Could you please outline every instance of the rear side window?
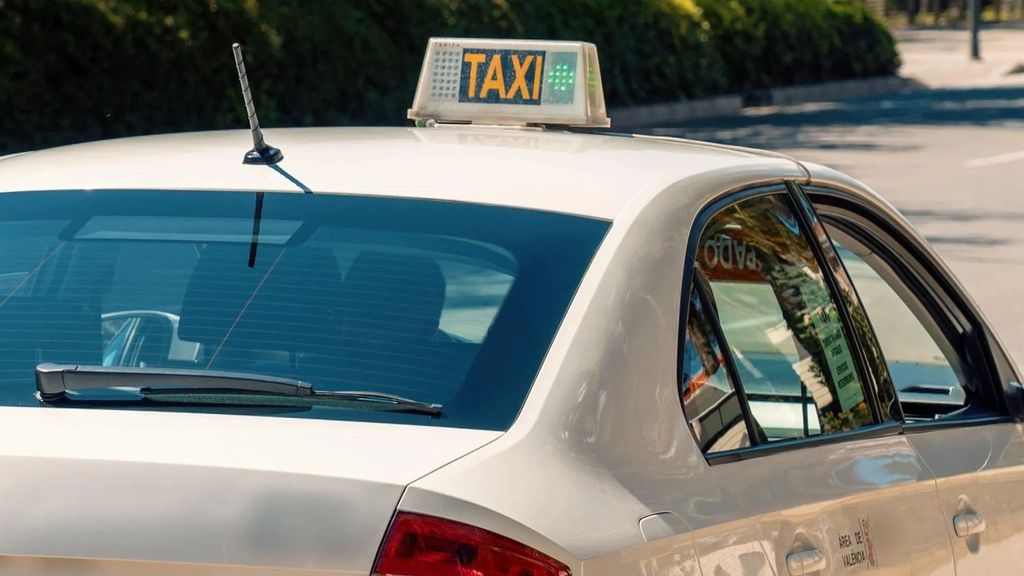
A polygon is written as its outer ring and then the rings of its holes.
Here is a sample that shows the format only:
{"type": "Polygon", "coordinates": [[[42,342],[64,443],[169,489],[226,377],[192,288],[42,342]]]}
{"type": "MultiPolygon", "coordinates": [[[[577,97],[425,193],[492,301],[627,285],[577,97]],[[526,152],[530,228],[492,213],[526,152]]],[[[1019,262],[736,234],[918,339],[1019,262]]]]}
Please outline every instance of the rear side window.
{"type": "MultiPolygon", "coordinates": [[[[532,211],[457,203],[331,195],[266,193],[258,223],[253,222],[257,195],[247,192],[27,192],[0,195],[0,404],[35,405],[34,366],[44,362],[100,366],[238,372],[301,380],[320,390],[380,392],[444,406],[443,418],[333,407],[259,409],[226,405],[204,410],[398,422],[503,429],[514,419],[559,323],[608,225],[602,221],[532,211]]],[[[76,405],[141,409],[187,409],[182,406],[106,402],[106,396],[81,394],[76,405]]]]}
{"type": "Polygon", "coordinates": [[[839,312],[815,254],[786,194],[754,196],[722,210],[711,218],[702,233],[695,258],[698,271],[708,280],[713,308],[747,400],[758,442],[788,440],[856,429],[874,422],[839,312]]]}
{"type": "Polygon", "coordinates": [[[682,357],[680,381],[684,411],[696,439],[703,452],[717,452],[750,446],[750,440],[740,401],[735,387],[728,374],[725,358],[718,342],[708,314],[695,290],[689,304],[682,357]]]}

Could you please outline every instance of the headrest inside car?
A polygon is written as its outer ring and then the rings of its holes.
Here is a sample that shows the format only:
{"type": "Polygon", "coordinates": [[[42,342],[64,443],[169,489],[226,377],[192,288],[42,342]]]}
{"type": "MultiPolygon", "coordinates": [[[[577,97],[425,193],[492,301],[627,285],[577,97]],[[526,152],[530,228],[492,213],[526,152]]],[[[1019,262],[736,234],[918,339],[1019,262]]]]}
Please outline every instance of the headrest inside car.
{"type": "Polygon", "coordinates": [[[360,253],[346,273],[342,292],[341,305],[345,320],[345,333],[347,337],[383,342],[402,341],[433,338],[437,332],[445,299],[446,283],[438,263],[430,258],[392,252],[375,251],[360,253]]]}
{"type": "Polygon", "coordinates": [[[341,325],[337,304],[341,290],[341,273],[333,252],[327,248],[279,247],[262,247],[254,268],[248,268],[248,245],[210,245],[204,250],[192,275],[182,306],[179,335],[183,340],[196,341],[211,346],[298,351],[318,351],[330,346],[341,325]]]}

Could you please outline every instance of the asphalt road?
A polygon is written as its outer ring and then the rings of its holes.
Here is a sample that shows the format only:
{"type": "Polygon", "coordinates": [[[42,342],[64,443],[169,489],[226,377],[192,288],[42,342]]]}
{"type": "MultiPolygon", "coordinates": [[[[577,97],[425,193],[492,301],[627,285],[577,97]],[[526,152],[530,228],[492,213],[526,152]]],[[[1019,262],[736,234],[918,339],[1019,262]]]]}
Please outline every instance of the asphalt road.
{"type": "Polygon", "coordinates": [[[742,117],[704,121],[650,132],[782,151],[808,161],[829,165],[856,177],[888,199],[912,221],[939,251],[978,303],[1024,369],[1024,85],[1003,86],[926,90],[903,94],[789,108],[761,110],[742,117]]]}

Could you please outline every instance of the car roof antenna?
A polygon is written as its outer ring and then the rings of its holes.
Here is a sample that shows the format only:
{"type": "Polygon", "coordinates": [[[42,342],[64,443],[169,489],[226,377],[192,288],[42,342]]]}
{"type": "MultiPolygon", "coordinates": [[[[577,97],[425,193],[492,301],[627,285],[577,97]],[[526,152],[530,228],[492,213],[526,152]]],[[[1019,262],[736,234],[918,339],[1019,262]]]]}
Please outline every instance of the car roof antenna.
{"type": "Polygon", "coordinates": [[[266,144],[255,109],[246,72],[241,47],[236,41],[232,46],[242,92],[254,144],[253,149],[246,153],[243,160],[243,164],[254,164],[273,165],[283,160],[283,155],[279,149],[266,144]]]}

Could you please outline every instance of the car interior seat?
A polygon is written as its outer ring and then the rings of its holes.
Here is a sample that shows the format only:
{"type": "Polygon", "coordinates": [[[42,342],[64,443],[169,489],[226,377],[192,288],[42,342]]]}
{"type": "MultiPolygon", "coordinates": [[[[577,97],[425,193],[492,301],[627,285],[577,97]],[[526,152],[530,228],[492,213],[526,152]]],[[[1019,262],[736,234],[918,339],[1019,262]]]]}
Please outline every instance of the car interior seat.
{"type": "Polygon", "coordinates": [[[190,280],[182,305],[179,333],[180,339],[201,343],[203,349],[198,367],[219,370],[256,372],[303,379],[305,357],[337,354],[340,346],[338,338],[341,321],[338,304],[341,287],[341,272],[333,252],[326,248],[284,247],[261,248],[258,259],[252,269],[248,265],[248,245],[210,245],[203,251],[190,280]]]}
{"type": "Polygon", "coordinates": [[[345,274],[341,305],[344,322],[342,331],[345,354],[339,375],[339,384],[349,388],[374,390],[416,397],[429,390],[429,400],[450,396],[461,382],[478,345],[455,340],[439,329],[446,294],[446,281],[438,262],[428,257],[395,252],[365,251],[357,256],[345,274]]]}

